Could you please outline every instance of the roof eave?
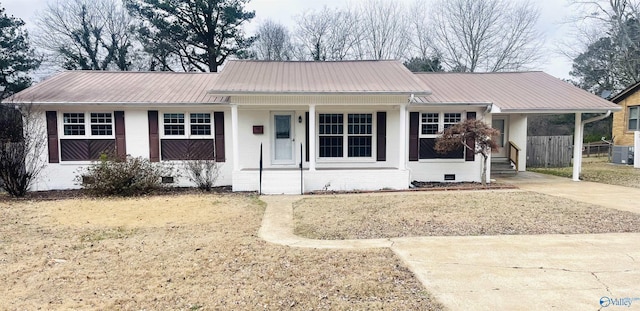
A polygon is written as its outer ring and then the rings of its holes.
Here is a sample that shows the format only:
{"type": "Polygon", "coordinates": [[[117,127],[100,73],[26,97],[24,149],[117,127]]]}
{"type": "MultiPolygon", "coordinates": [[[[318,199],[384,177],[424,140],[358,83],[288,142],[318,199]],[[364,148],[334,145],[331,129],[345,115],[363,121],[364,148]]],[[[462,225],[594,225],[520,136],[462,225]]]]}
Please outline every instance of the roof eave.
{"type": "Polygon", "coordinates": [[[221,96],[245,96],[249,95],[254,96],[297,96],[304,95],[308,96],[329,95],[350,95],[352,96],[357,95],[364,96],[362,95],[389,96],[408,96],[412,95],[417,96],[422,96],[431,95],[431,91],[420,91],[370,91],[372,92],[364,91],[357,91],[335,92],[328,91],[312,92],[299,91],[291,92],[265,91],[208,91],[208,95],[221,96]]]}
{"type": "Polygon", "coordinates": [[[551,109],[547,108],[535,109],[515,109],[503,108],[501,113],[512,113],[535,114],[547,114],[551,113],[555,114],[584,113],[605,113],[608,111],[616,112],[622,109],[619,107],[605,107],[601,108],[587,108],[565,109],[551,109]]]}
{"type": "Polygon", "coordinates": [[[207,103],[199,102],[54,102],[46,101],[42,102],[32,101],[20,101],[6,102],[2,101],[5,103],[9,103],[17,105],[22,105],[29,104],[39,106],[77,106],[81,105],[86,106],[137,106],[141,107],[158,106],[183,105],[220,105],[229,104],[229,101],[223,102],[205,102],[207,103]]]}

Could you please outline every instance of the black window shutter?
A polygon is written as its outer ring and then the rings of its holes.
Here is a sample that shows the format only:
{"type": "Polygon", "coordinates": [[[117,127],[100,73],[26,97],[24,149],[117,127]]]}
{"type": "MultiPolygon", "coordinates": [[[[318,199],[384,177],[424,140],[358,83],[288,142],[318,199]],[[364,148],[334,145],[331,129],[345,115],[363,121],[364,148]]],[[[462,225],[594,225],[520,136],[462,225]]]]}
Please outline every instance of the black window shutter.
{"type": "Polygon", "coordinates": [[[224,126],[224,112],[214,112],[215,139],[215,158],[216,162],[225,162],[225,139],[224,126]]]}
{"type": "Polygon", "coordinates": [[[56,111],[46,111],[47,134],[48,140],[48,149],[49,163],[59,163],[59,145],[58,136],[57,119],[57,115],[56,111]]]}
{"type": "Polygon", "coordinates": [[[376,154],[377,156],[377,161],[386,161],[386,120],[387,112],[377,112],[377,138],[376,142],[377,148],[376,154]]]}
{"type": "MultiPolygon", "coordinates": [[[[470,147],[465,150],[465,161],[474,161],[475,159],[475,140],[471,138],[468,138],[466,142],[467,146],[469,146],[470,147]]],[[[467,112],[467,119],[476,119],[476,112],[467,112]]]]}
{"type": "Polygon", "coordinates": [[[410,112],[409,125],[409,161],[419,161],[419,139],[418,141],[419,133],[419,112],[410,112]]]}

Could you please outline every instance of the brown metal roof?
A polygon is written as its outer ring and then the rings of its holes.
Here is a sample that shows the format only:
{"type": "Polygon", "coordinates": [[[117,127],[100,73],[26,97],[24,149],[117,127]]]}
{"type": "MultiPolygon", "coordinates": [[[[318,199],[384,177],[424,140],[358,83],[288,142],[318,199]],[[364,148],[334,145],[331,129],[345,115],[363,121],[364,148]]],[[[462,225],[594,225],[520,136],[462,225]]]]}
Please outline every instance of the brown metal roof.
{"type": "Polygon", "coordinates": [[[115,72],[93,71],[67,71],[39,83],[5,100],[7,102],[47,104],[85,103],[90,104],[189,104],[222,103],[228,102],[228,97],[213,96],[206,92],[212,88],[219,75],[214,73],[184,73],[162,72],[115,72]]]}
{"type": "Polygon", "coordinates": [[[243,61],[235,60],[227,63],[215,85],[209,93],[216,94],[326,94],[330,93],[335,94],[425,94],[429,94],[429,87],[420,81],[400,61],[345,61],[323,62],[284,62],[262,61],[243,61]]]}
{"type": "Polygon", "coordinates": [[[497,106],[504,112],[566,112],[577,111],[594,112],[611,110],[616,111],[620,109],[617,105],[545,73],[541,72],[518,72],[514,73],[421,73],[415,75],[431,88],[433,94],[416,98],[418,104],[441,103],[491,103],[497,106]]]}

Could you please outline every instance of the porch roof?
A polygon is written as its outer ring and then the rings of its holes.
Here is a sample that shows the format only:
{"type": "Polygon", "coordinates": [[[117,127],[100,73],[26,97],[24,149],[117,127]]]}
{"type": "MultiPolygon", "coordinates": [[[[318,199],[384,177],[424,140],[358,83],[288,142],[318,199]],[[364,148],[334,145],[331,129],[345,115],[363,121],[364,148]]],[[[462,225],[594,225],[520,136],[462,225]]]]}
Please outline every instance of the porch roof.
{"type": "Polygon", "coordinates": [[[415,104],[487,103],[497,106],[501,112],[542,113],[583,112],[605,112],[609,110],[616,111],[620,109],[617,105],[543,72],[512,72],[508,73],[419,73],[415,75],[431,88],[432,95],[416,97],[415,104]]]}
{"type": "Polygon", "coordinates": [[[216,96],[206,93],[220,76],[215,73],[186,73],[164,72],[116,72],[94,71],[67,71],[52,77],[10,97],[3,101],[17,103],[31,103],[43,105],[52,104],[195,104],[227,103],[229,99],[225,96],[216,96]]]}
{"type": "Polygon", "coordinates": [[[414,75],[400,61],[335,61],[323,62],[301,61],[278,62],[274,61],[245,61],[236,60],[228,62],[209,93],[216,94],[301,94],[309,95],[320,94],[385,95],[426,95],[430,93],[429,87],[414,75]]]}

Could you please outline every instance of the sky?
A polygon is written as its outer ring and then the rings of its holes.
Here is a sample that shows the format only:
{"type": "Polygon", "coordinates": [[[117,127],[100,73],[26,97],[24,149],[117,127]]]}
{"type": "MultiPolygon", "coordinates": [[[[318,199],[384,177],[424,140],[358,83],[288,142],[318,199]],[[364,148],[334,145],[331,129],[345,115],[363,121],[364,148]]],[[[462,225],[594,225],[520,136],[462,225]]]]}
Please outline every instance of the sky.
{"type": "MultiPolygon", "coordinates": [[[[571,60],[557,52],[558,46],[570,36],[571,30],[571,25],[565,22],[571,17],[571,8],[567,4],[566,0],[535,0],[541,10],[538,30],[545,36],[545,45],[542,59],[539,66],[531,69],[536,70],[541,70],[556,77],[564,79],[570,78],[569,73],[571,69],[571,60]]],[[[292,28],[294,23],[293,17],[302,13],[306,10],[320,9],[324,6],[333,7],[341,7],[350,2],[343,0],[251,0],[247,6],[247,9],[256,11],[256,16],[247,29],[248,34],[255,30],[255,26],[262,21],[270,19],[288,26],[292,28]]],[[[29,30],[33,33],[35,15],[50,1],[56,0],[0,0],[0,5],[6,9],[6,13],[20,18],[24,20],[29,30]]],[[[391,1],[398,1],[410,4],[413,0],[387,0],[391,1]]],[[[357,3],[365,0],[351,0],[351,3],[357,3]]]]}

